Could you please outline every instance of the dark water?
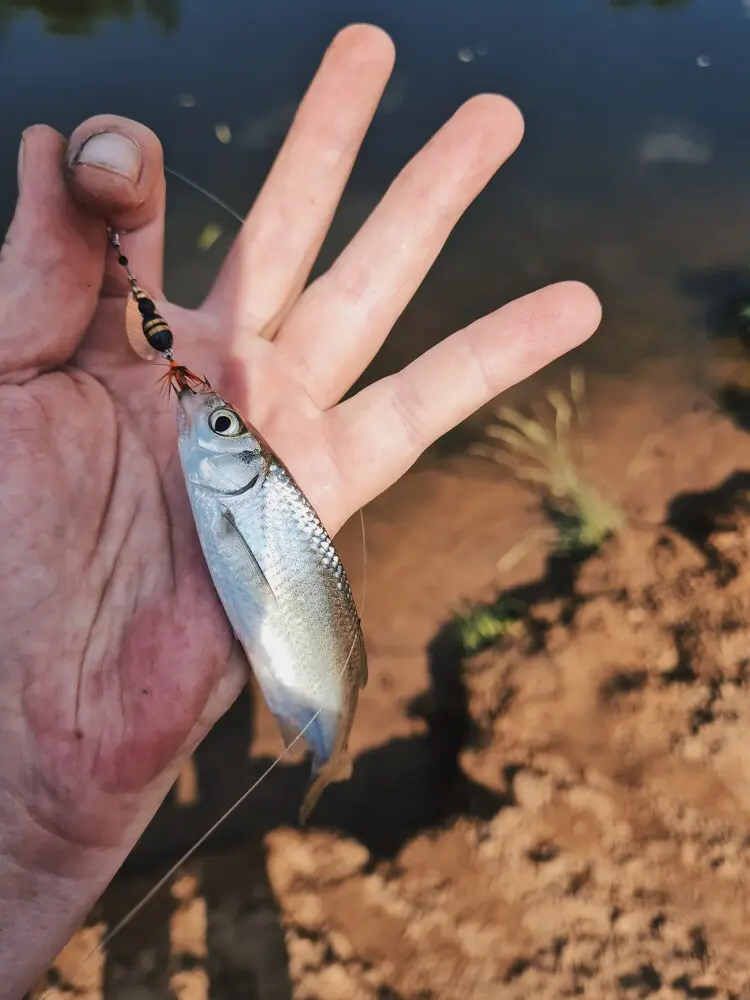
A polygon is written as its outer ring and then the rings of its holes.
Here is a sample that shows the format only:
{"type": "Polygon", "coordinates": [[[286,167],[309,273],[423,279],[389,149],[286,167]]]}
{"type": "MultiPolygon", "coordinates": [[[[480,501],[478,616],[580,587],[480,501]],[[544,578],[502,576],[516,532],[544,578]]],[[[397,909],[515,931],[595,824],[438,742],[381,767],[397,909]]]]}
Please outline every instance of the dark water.
{"type": "MultiPolygon", "coordinates": [[[[389,30],[398,47],[397,68],[361,156],[318,266],[323,267],[362,221],[400,167],[463,100],[479,91],[501,91],[519,103],[528,124],[523,145],[468,213],[367,377],[402,366],[425,347],[504,300],[551,280],[573,276],[590,282],[604,299],[606,319],[600,334],[578,353],[592,371],[630,375],[642,361],[672,357],[681,378],[700,379],[714,348],[710,334],[714,306],[741,284],[750,255],[750,142],[746,96],[750,91],[750,9],[740,0],[683,0],[655,2],[592,0],[413,0],[279,1],[263,4],[239,0],[0,0],[0,221],[7,222],[13,204],[16,148],[22,127],[41,120],[67,133],[91,113],[114,112],[139,119],[158,131],[170,163],[245,212],[260,187],[295,107],[329,39],[345,23],[368,19],[389,30]],[[229,125],[233,139],[224,145],[215,136],[217,122],[229,125]],[[184,107],[180,95],[190,95],[194,106],[184,107]]],[[[179,302],[196,302],[207,288],[237,224],[199,195],[172,179],[169,187],[167,288],[179,302]],[[224,226],[224,236],[207,252],[196,241],[207,222],[224,226]]]]}

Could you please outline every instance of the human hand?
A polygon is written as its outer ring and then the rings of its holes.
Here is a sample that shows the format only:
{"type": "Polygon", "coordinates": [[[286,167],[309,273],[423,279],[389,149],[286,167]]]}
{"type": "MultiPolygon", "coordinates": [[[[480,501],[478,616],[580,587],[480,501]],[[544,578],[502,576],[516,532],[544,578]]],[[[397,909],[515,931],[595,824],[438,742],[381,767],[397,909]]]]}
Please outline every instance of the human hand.
{"type": "Polygon", "coordinates": [[[165,188],[160,143],[143,125],[104,115],[75,130],[62,168],[65,141],[50,129],[39,125],[24,133],[18,208],[0,260],[0,469],[3,662],[0,672],[0,888],[4,912],[14,913],[15,942],[0,933],[1,996],[14,996],[50,961],[119,866],[173,782],[180,764],[237,696],[246,674],[199,550],[176,452],[175,414],[154,389],[158,370],[134,357],[123,332],[126,278],[106,243],[104,218],[118,229],[133,271],[173,327],[177,359],[203,374],[254,423],[289,467],[332,534],[359,508],[399,478],[430,443],[487,401],[591,335],[601,314],[595,294],[578,283],[561,283],[504,306],[441,343],[402,371],[339,403],[378,349],[427,272],[458,218],[520,141],[523,126],[518,110],[502,97],[484,95],[467,102],[407,166],[329,272],[303,289],[392,66],[392,43],[379,29],[355,25],[336,37],[304,100],[282,150],[206,302],[195,312],[164,302],[161,287],[165,188]],[[23,901],[33,891],[56,917],[40,932],[37,909],[23,901]]]}

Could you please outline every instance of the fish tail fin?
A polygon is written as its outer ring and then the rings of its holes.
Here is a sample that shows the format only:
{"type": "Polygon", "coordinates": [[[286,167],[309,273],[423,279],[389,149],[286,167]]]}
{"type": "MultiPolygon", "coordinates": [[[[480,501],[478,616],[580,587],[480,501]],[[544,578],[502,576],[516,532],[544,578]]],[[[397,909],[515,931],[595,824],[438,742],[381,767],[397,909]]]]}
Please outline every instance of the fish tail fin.
{"type": "Polygon", "coordinates": [[[353,762],[347,750],[341,750],[333,757],[318,769],[314,766],[312,778],[304,797],[300,810],[299,819],[301,825],[305,824],[325,788],[333,782],[348,780],[352,776],[353,762]]]}

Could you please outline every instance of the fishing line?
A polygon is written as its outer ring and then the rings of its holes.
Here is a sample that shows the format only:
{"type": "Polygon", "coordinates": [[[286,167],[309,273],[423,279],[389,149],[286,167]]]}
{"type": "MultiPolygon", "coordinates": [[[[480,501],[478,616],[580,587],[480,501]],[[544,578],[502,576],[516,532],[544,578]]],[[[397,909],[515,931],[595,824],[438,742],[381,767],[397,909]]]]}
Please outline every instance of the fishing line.
{"type": "Polygon", "coordinates": [[[170,174],[210,200],[223,209],[242,225],[244,224],[244,220],[241,215],[225,202],[210,191],[194,181],[172,168],[165,165],[164,172],[170,174]]]}
{"type": "Polygon", "coordinates": [[[360,506],[359,511],[363,556],[363,571],[362,590],[360,606],[361,610],[360,619],[360,623],[364,615],[367,584],[367,552],[365,532],[365,525],[363,509],[360,506]]]}
{"type": "Polygon", "coordinates": [[[358,636],[355,636],[347,658],[328,695],[309,721],[259,777],[167,872],[146,895],[85,958],[78,972],[100,951],[108,945],[154,897],[170,879],[195,853],[209,838],[248,798],[287,755],[298,741],[302,739],[305,733],[315,722],[336,690],[336,687],[342,678],[357,644],[358,636]]]}
{"type": "MultiPolygon", "coordinates": [[[[309,721],[248,789],[222,814],[196,842],[161,878],[143,898],[85,957],[71,979],[71,984],[87,964],[100,952],[139,914],[177,872],[233,813],[243,804],[304,736],[307,731],[316,721],[334,694],[346,671],[360,636],[355,635],[347,657],[330,690],[319,707],[309,721]]],[[[244,220],[233,209],[212,193],[173,169],[165,166],[165,170],[214,202],[243,224],[244,220]]],[[[363,561],[363,579],[359,618],[361,623],[365,609],[367,577],[367,552],[365,526],[363,510],[359,508],[363,561]]],[[[48,987],[41,999],[50,996],[52,989],[48,987]]]]}

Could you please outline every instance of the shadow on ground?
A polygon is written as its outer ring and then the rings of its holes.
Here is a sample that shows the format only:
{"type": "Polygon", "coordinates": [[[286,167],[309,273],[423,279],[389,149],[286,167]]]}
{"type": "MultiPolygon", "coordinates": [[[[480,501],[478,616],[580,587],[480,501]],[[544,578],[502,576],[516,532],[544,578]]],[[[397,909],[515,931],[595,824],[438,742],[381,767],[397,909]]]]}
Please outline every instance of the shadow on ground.
{"type": "Polygon", "coordinates": [[[700,321],[704,323],[710,336],[717,340],[738,337],[746,347],[750,345],[750,332],[742,322],[738,324],[739,312],[750,300],[750,268],[734,264],[714,267],[692,272],[686,271],[678,278],[678,290],[694,302],[701,311],[700,321]]]}

